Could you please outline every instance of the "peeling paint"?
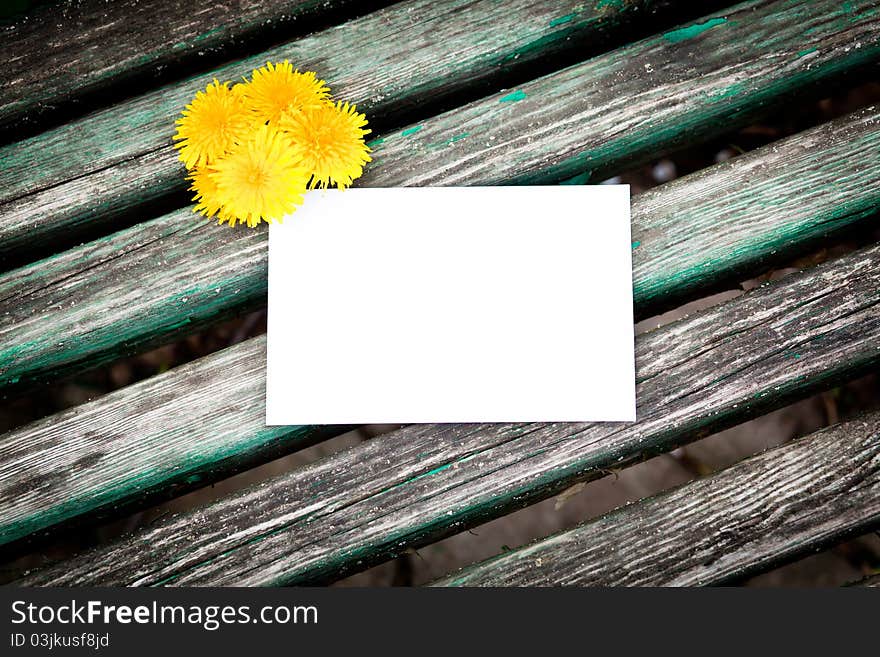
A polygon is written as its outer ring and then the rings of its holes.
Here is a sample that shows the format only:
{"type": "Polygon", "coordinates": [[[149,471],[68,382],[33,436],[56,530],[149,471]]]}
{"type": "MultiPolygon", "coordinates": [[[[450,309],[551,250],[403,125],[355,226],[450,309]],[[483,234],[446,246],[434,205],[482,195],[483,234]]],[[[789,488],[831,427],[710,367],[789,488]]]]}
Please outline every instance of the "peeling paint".
{"type": "Polygon", "coordinates": [[[524,91],[520,89],[506,95],[499,99],[499,102],[515,102],[526,99],[527,95],[524,91]]]}
{"type": "Polygon", "coordinates": [[[404,137],[414,134],[421,130],[424,127],[421,125],[418,125],[405,129],[399,134],[404,137]]]}
{"type": "Polygon", "coordinates": [[[554,19],[549,22],[549,27],[556,27],[573,21],[575,17],[575,14],[568,14],[561,17],[554,19]]]}
{"type": "Polygon", "coordinates": [[[668,42],[677,43],[691,39],[717,26],[725,24],[728,22],[726,18],[713,18],[700,23],[696,23],[691,25],[666,32],[663,36],[668,42]]]}

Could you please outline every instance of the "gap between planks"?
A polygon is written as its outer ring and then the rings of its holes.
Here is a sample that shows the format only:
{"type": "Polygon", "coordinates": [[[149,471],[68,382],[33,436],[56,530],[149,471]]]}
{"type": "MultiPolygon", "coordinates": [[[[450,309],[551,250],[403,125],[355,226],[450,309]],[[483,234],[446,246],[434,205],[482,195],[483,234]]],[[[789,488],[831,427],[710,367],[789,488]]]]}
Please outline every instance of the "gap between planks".
{"type": "Polygon", "coordinates": [[[724,584],[766,570],[831,545],[847,535],[862,533],[880,525],[880,412],[821,431],[747,459],[712,476],[688,483],[675,490],[625,506],[564,532],[471,566],[435,582],[435,586],[700,586],[724,584]]]}
{"type": "MultiPolygon", "coordinates": [[[[657,35],[374,139],[375,160],[360,183],[368,186],[543,183],[585,173],[593,181],[687,143],[696,143],[743,124],[797,94],[803,98],[880,59],[880,17],[869,0],[842,4],[828,0],[797,4],[777,2],[746,2],[696,22],[712,29],[678,29],[657,35]]],[[[535,60],[595,35],[615,22],[604,13],[583,12],[567,23],[552,25],[554,15],[525,0],[516,13],[506,4],[477,5],[453,14],[437,13],[436,3],[403,4],[295,42],[250,61],[215,71],[219,77],[235,79],[266,58],[290,58],[325,73],[335,94],[357,103],[373,120],[374,128],[396,111],[407,112],[431,99],[449,97],[524,59],[535,60]],[[480,48],[472,49],[473,30],[483,30],[480,48]],[[539,13],[533,22],[520,20],[527,7],[539,13]],[[407,23],[409,8],[419,8],[418,21],[407,23]]],[[[41,244],[70,244],[79,229],[106,230],[122,217],[136,218],[145,200],[154,205],[183,194],[187,183],[170,144],[173,118],[205,76],[145,95],[44,134],[0,149],[0,186],[7,202],[0,205],[0,257],[15,258],[41,244]],[[120,124],[126,126],[126,139],[117,139],[120,124]]]]}
{"type": "Polygon", "coordinates": [[[235,585],[319,583],[346,575],[555,494],[572,485],[699,438],[859,374],[880,362],[880,246],[874,246],[754,290],[736,299],[637,338],[638,423],[629,424],[411,425],[296,471],[259,484],[207,506],[173,516],[116,541],[25,577],[20,584],[235,585]]]}

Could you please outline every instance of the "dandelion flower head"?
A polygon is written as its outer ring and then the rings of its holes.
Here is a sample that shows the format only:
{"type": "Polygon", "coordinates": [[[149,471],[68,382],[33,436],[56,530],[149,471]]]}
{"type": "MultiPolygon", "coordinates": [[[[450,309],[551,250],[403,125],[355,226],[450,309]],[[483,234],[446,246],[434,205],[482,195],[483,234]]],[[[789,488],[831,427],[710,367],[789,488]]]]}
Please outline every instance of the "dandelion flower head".
{"type": "Polygon", "coordinates": [[[280,220],[301,205],[308,187],[349,187],[371,157],[363,137],[369,133],[366,119],[353,105],[330,101],[328,86],[312,72],[300,72],[285,61],[254,70],[251,79],[232,86],[214,80],[187,105],[178,121],[174,144],[189,172],[195,212],[230,225],[245,224],[251,227],[280,220]]]}
{"type": "Polygon", "coordinates": [[[348,103],[324,103],[320,108],[299,112],[284,112],[279,123],[280,128],[287,136],[297,157],[312,174],[309,187],[328,187],[331,183],[343,188],[350,186],[355,178],[361,175],[365,164],[371,160],[364,138],[371,131],[363,127],[367,124],[365,116],[357,112],[355,106],[348,103]]]}
{"type": "Polygon", "coordinates": [[[235,88],[230,88],[228,81],[222,84],[215,79],[204,91],[199,91],[191,104],[187,105],[177,123],[177,131],[174,136],[175,146],[180,152],[179,157],[188,169],[211,164],[222,156],[237,141],[243,138],[255,125],[254,117],[243,102],[241,93],[235,88]]]}
{"type": "Polygon", "coordinates": [[[287,60],[277,64],[268,63],[264,67],[254,70],[250,81],[242,87],[245,102],[261,121],[277,122],[283,112],[301,111],[317,108],[329,99],[329,89],[323,81],[317,78],[314,72],[299,72],[287,60]]]}
{"type": "MultiPolygon", "coordinates": [[[[221,223],[230,219],[230,215],[221,204],[219,192],[214,176],[215,172],[212,168],[205,166],[194,169],[187,178],[193,183],[189,189],[196,193],[192,200],[197,203],[192,210],[210,218],[219,215],[221,223]]],[[[234,216],[230,222],[234,224],[234,216]]]]}
{"type": "Polygon", "coordinates": [[[249,139],[233,146],[229,153],[215,164],[213,172],[208,174],[216,186],[216,202],[222,209],[219,218],[221,222],[228,221],[231,225],[237,222],[253,227],[262,221],[273,222],[292,212],[301,204],[310,173],[299,162],[287,138],[277,129],[267,125],[263,125],[256,129],[249,139]]]}

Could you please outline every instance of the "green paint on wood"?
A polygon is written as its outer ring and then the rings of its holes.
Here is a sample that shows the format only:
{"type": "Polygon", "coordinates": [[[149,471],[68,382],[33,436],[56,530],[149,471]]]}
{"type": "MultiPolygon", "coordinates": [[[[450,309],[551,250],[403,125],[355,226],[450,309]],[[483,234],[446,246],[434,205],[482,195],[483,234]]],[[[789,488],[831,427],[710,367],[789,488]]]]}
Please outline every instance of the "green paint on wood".
{"type": "Polygon", "coordinates": [[[818,51],[818,48],[814,47],[808,49],[800,51],[797,53],[797,57],[800,58],[810,54],[818,51]]]}
{"type": "Polygon", "coordinates": [[[517,102],[526,99],[527,95],[524,91],[520,89],[506,95],[499,99],[499,102],[517,102]]]}
{"type": "MultiPolygon", "coordinates": [[[[251,247],[248,239],[213,238],[211,231],[188,234],[193,215],[189,211],[142,223],[135,229],[110,237],[88,245],[109,249],[146,248],[152,263],[161,263],[172,256],[182,280],[203,279],[204,290],[186,303],[169,300],[179,284],[159,281],[149,301],[149,314],[121,309],[111,325],[77,320],[71,313],[53,312],[32,351],[7,360],[9,345],[27,341],[13,320],[0,348],[0,379],[21,377],[21,385],[46,381],[107,362],[183,333],[182,326],[194,329],[265,303],[265,263],[262,255],[256,258],[244,256],[251,247]],[[235,273],[200,275],[191,254],[208,249],[207,242],[236,264],[235,273]],[[156,239],[173,235],[162,249],[143,245],[144,230],[154,226],[156,239]],[[221,293],[211,294],[210,290],[223,281],[221,293]],[[63,339],[66,348],[56,348],[63,339]]],[[[591,179],[604,179],[659,152],[707,139],[720,129],[747,121],[750,116],[805,87],[815,87],[852,68],[878,60],[880,45],[864,42],[862,49],[833,49],[812,66],[772,67],[754,74],[743,72],[749,89],[726,102],[682,103],[669,113],[636,123],[622,133],[587,124],[575,127],[576,142],[558,130],[546,132],[560,137],[541,137],[514,158],[488,159],[485,168],[474,167],[464,184],[547,184],[592,170],[591,179]],[[554,154],[561,152],[577,154],[563,159],[554,154]]],[[[726,37],[748,46],[755,56],[778,53],[783,46],[790,55],[814,42],[819,46],[843,37],[850,28],[826,23],[831,8],[839,11],[840,4],[817,1],[807,19],[799,19],[796,26],[776,23],[779,12],[758,2],[754,10],[730,15],[726,37]],[[799,45],[805,23],[818,25],[820,36],[799,45]],[[752,43],[749,36],[769,31],[776,35],[774,43],[752,43]]],[[[531,100],[564,118],[596,86],[614,85],[621,57],[635,65],[663,56],[678,61],[662,35],[607,56],[600,56],[571,70],[577,74],[560,73],[522,85],[531,100]],[[556,97],[569,98],[559,107],[556,97]]],[[[485,115],[467,124],[479,138],[472,139],[475,156],[490,139],[499,120],[492,110],[510,115],[495,97],[481,102],[470,111],[465,108],[424,121],[430,131],[454,135],[471,112],[485,115]]],[[[407,172],[433,170],[432,182],[443,184],[441,172],[449,170],[441,155],[429,164],[422,149],[400,150],[380,169],[368,169],[365,184],[377,187],[407,183],[407,172]]],[[[685,270],[634,292],[644,300],[661,299],[668,291],[693,290],[713,280],[712,272],[724,270],[721,260],[685,270]]],[[[64,274],[80,270],[69,258],[98,258],[84,247],[44,261],[24,274],[32,282],[0,276],[5,296],[12,296],[45,278],[48,284],[57,277],[49,269],[56,261],[64,274]]],[[[176,162],[173,167],[148,170],[155,175],[144,190],[135,190],[123,197],[103,196],[113,212],[129,211],[143,201],[143,193],[164,194],[183,181],[176,162]]],[[[735,54],[695,42],[695,48],[712,67],[692,85],[693,93],[699,93],[701,83],[717,82],[735,54]]],[[[825,219],[837,227],[853,222],[877,203],[859,193],[854,204],[838,201],[839,215],[825,219]]],[[[749,241],[746,250],[730,260],[738,267],[761,260],[768,253],[767,244],[749,241]]],[[[791,241],[770,246],[784,250],[820,230],[821,222],[787,232],[791,241]]],[[[105,297],[98,293],[80,296],[99,312],[105,308],[105,297]]],[[[93,224],[95,217],[83,204],[74,223],[93,224]]],[[[118,258],[110,271],[114,277],[127,275],[122,266],[129,258],[118,258]]],[[[58,148],[42,142],[45,152],[60,160],[58,148]]],[[[659,83],[648,77],[644,87],[628,87],[633,93],[659,83]]],[[[68,132],[52,132],[57,143],[74,143],[62,137],[68,132]]],[[[855,4],[861,16],[869,4],[866,0],[855,4]]],[[[133,186],[113,185],[113,193],[122,193],[133,186]]],[[[20,167],[31,176],[41,167],[20,167]]],[[[524,134],[529,129],[526,122],[514,126],[524,134]]],[[[847,135],[848,147],[858,146],[857,140],[847,135]]],[[[635,117],[643,117],[645,109],[632,109],[635,117]]],[[[443,150],[443,142],[430,145],[436,151],[443,150]]],[[[756,201],[769,204],[766,192],[756,201]]],[[[627,120],[631,115],[622,110],[618,118],[627,120]]],[[[108,272],[103,266],[88,274],[108,272]]],[[[65,225],[65,219],[46,223],[65,225]]],[[[0,148],[0,161],[8,153],[0,148]]],[[[15,308],[25,302],[16,298],[15,308]]],[[[44,232],[29,237],[47,237],[44,232]]],[[[584,184],[586,176],[573,184],[584,184]]],[[[1,380],[0,388],[11,385],[1,380]]]]}
{"type": "Polygon", "coordinates": [[[556,27],[573,21],[575,17],[575,14],[568,14],[561,17],[554,19],[549,22],[549,27],[556,27]]]}
{"type": "Polygon", "coordinates": [[[441,472],[451,467],[453,463],[449,463],[433,469],[425,473],[424,476],[430,476],[441,472]]]}
{"type": "Polygon", "coordinates": [[[608,8],[612,8],[618,10],[622,10],[625,8],[625,4],[624,0],[599,0],[596,2],[595,9],[600,10],[608,8]]]}
{"type": "Polygon", "coordinates": [[[418,125],[403,130],[400,134],[403,137],[405,137],[416,133],[421,130],[423,126],[418,125]]]}
{"type": "Polygon", "coordinates": [[[591,171],[585,171],[578,175],[563,181],[559,184],[566,185],[580,185],[587,184],[591,177],[592,173],[591,171]]]}
{"type": "Polygon", "coordinates": [[[748,86],[742,82],[738,82],[729,85],[725,88],[711,92],[707,94],[708,99],[713,102],[721,100],[728,100],[734,97],[742,94],[748,92],[748,86]]]}
{"type": "Polygon", "coordinates": [[[677,43],[691,39],[717,26],[728,23],[726,18],[713,18],[700,23],[696,23],[685,27],[676,29],[666,32],[663,36],[668,42],[677,43]]]}
{"type": "Polygon", "coordinates": [[[372,149],[384,143],[384,138],[378,138],[366,143],[366,145],[372,149]]]}
{"type": "Polygon", "coordinates": [[[469,136],[470,132],[464,132],[459,134],[452,137],[445,142],[446,145],[450,145],[455,143],[469,136]]]}
{"type": "Polygon", "coordinates": [[[634,250],[638,248],[641,244],[641,242],[639,241],[633,241],[632,244],[632,249],[634,250]]]}

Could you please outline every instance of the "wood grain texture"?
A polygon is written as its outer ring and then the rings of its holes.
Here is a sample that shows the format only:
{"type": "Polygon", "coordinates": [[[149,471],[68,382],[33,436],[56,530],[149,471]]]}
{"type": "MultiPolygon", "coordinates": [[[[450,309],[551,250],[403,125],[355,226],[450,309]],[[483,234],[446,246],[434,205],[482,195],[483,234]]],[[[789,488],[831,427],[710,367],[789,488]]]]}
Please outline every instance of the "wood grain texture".
{"type": "MultiPolygon", "coordinates": [[[[11,394],[161,343],[205,325],[265,303],[267,266],[267,231],[230,230],[194,219],[189,210],[181,210],[0,276],[0,394],[11,394]]],[[[836,230],[858,223],[880,206],[880,109],[875,106],[664,186],[634,199],[632,207],[634,296],[637,315],[642,317],[678,301],[783,260],[836,230]]],[[[493,173],[476,169],[467,182],[481,183],[493,173]]]]}
{"type": "Polygon", "coordinates": [[[110,361],[133,350],[142,349],[216,321],[249,310],[266,298],[266,234],[261,231],[233,231],[194,221],[189,210],[182,210],[4,275],[0,281],[0,362],[8,385],[44,383],[73,372],[110,361]],[[46,319],[51,322],[52,343],[47,342],[46,319]],[[195,233],[190,240],[183,237],[187,233],[195,233]]]}
{"type": "Polygon", "coordinates": [[[694,481],[670,492],[626,506],[569,530],[462,570],[435,583],[441,586],[688,586],[721,584],[760,572],[836,542],[843,536],[862,533],[880,525],[880,413],[830,428],[746,460],[705,479],[694,481]]]}
{"type": "Polygon", "coordinates": [[[0,28],[5,57],[3,76],[0,80],[0,131],[37,121],[60,107],[83,101],[83,97],[112,89],[116,85],[136,79],[143,85],[169,76],[236,52],[242,44],[271,38],[280,32],[303,32],[319,18],[339,18],[345,9],[353,14],[358,3],[351,0],[236,0],[220,3],[210,0],[194,0],[184,3],[165,0],[76,0],[66,0],[51,6],[35,8],[18,21],[0,28]]]}
{"type": "Polygon", "coordinates": [[[839,120],[808,130],[749,154],[709,168],[641,194],[633,200],[632,219],[634,297],[639,318],[666,310],[680,302],[739,282],[827,241],[835,231],[856,225],[880,211],[880,106],[872,106],[839,120]]]}
{"type": "Polygon", "coordinates": [[[153,585],[314,583],[336,578],[560,492],[578,481],[596,478],[615,468],[675,447],[862,372],[880,362],[880,245],[798,274],[638,338],[636,350],[638,422],[633,424],[539,424],[411,425],[191,512],[171,516],[117,541],[29,575],[19,583],[28,585],[107,584],[153,585]]]}
{"type": "Polygon", "coordinates": [[[384,138],[366,183],[377,178],[384,185],[467,184],[476,171],[483,172],[481,184],[528,184],[562,180],[586,172],[596,182],[628,165],[740,125],[761,110],[850,68],[877,62],[880,57],[880,2],[842,5],[841,2],[746,2],[686,28],[673,30],[520,86],[521,100],[510,104],[500,94],[426,121],[418,132],[403,131],[384,138]]]}
{"type": "Polygon", "coordinates": [[[48,529],[56,530],[70,522],[119,516],[133,508],[142,508],[158,500],[183,493],[346,430],[343,426],[303,427],[266,427],[265,422],[265,337],[259,337],[0,436],[0,547],[41,536],[48,529]]]}
{"type": "Polygon", "coordinates": [[[83,225],[112,227],[114,219],[153,201],[182,193],[186,186],[182,167],[171,145],[175,119],[197,90],[214,78],[238,80],[269,60],[289,59],[301,68],[315,70],[328,81],[336,97],[357,103],[370,119],[374,129],[403,120],[405,115],[424,115],[443,102],[449,103],[466,91],[472,98],[498,89],[510,76],[568,53],[568,57],[590,53],[613,38],[623,39],[631,27],[662,23],[665,15],[676,16],[669,0],[584,3],[573,0],[554,0],[538,3],[528,0],[451,0],[442,3],[418,0],[402,3],[197,76],[145,93],[44,133],[0,148],[0,260],[45,244],[70,243],[83,225]]]}
{"type": "MultiPolygon", "coordinates": [[[[636,303],[641,314],[666,300],[717,282],[729,272],[757,266],[837,227],[851,224],[880,204],[880,163],[871,156],[880,149],[880,115],[870,107],[847,118],[807,132],[638,197],[633,206],[634,252],[636,303]],[[865,162],[853,176],[852,161],[865,162]]],[[[88,357],[86,340],[64,347],[76,334],[96,338],[106,361],[145,338],[161,339],[176,330],[187,330],[260,301],[265,293],[264,236],[248,232],[217,231],[212,227],[200,229],[176,215],[149,224],[155,231],[147,243],[134,241],[145,233],[137,228],[81,249],[77,256],[31,268],[30,275],[10,280],[8,289],[36,290],[33,297],[22,295],[13,303],[19,311],[6,334],[26,343],[42,339],[46,361],[31,360],[51,380],[63,352],[71,356],[66,366],[75,369],[88,357]],[[134,304],[126,289],[133,275],[145,283],[134,304]],[[214,255],[211,268],[190,256],[194,252],[214,255]],[[175,249],[166,240],[179,238],[181,225],[191,230],[175,249]],[[217,296],[220,285],[223,298],[238,299],[228,307],[217,296]],[[113,342],[113,331],[119,331],[121,344],[113,342]]],[[[144,475],[137,461],[125,461],[126,443],[138,455],[141,442],[156,453],[154,458],[169,465],[152,479],[178,489],[189,476],[186,464],[171,466],[181,454],[175,442],[166,453],[159,438],[170,426],[157,425],[153,443],[136,431],[117,432],[115,411],[103,411],[100,400],[92,412],[46,419],[46,430],[29,427],[1,439],[0,457],[0,492],[18,490],[31,475],[17,455],[23,450],[40,450],[46,464],[91,462],[85,485],[99,488],[103,480],[116,511],[147,502],[137,489],[144,475]],[[108,456],[100,443],[80,439],[84,435],[112,435],[120,448],[108,456]],[[54,440],[60,432],[72,438],[68,443],[54,440]],[[117,475],[128,470],[128,482],[117,475]]],[[[31,530],[45,529],[106,510],[101,495],[83,495],[79,477],[54,478],[55,495],[38,496],[7,503],[11,513],[0,521],[17,527],[25,516],[31,530]]],[[[182,443],[204,441],[201,416],[215,413],[215,406],[199,404],[172,418],[181,425],[172,430],[182,443]]],[[[264,384],[261,372],[233,370],[223,396],[239,400],[238,404],[253,403],[252,392],[264,384]]],[[[235,444],[246,450],[262,427],[262,416],[256,426],[239,420],[237,434],[222,437],[230,451],[235,444]]],[[[192,370],[192,377],[209,381],[218,371],[210,358],[192,370]]],[[[203,466],[216,469],[203,482],[223,474],[222,467],[209,465],[218,452],[206,451],[203,466]]],[[[251,343],[254,361],[263,363],[262,343],[251,343]]],[[[17,540],[25,533],[10,526],[7,540],[17,540]]],[[[159,391],[160,383],[147,382],[144,390],[159,391]]],[[[270,458],[255,450],[249,458],[270,458]]],[[[7,349],[10,360],[19,356],[7,349]]]]}

